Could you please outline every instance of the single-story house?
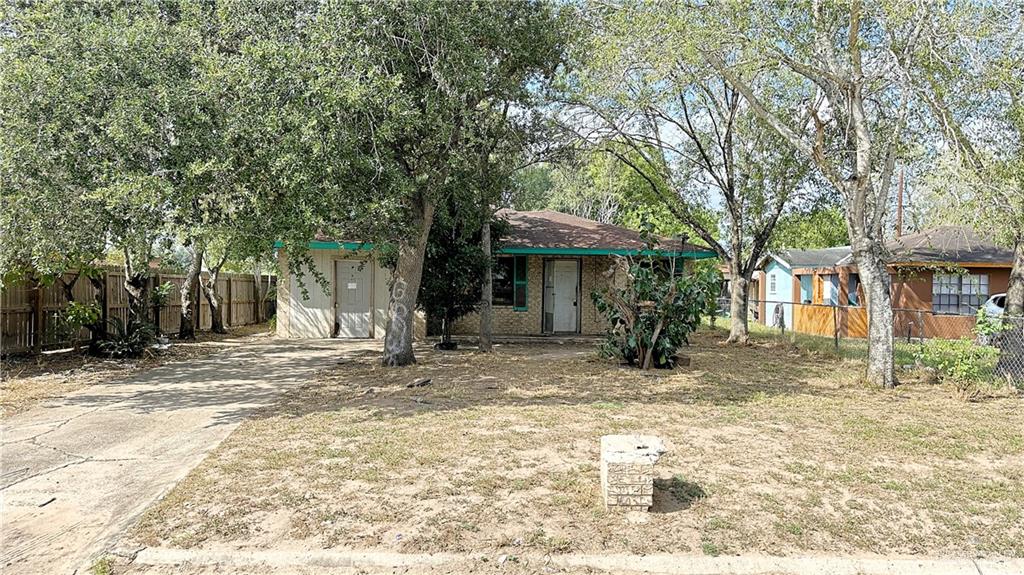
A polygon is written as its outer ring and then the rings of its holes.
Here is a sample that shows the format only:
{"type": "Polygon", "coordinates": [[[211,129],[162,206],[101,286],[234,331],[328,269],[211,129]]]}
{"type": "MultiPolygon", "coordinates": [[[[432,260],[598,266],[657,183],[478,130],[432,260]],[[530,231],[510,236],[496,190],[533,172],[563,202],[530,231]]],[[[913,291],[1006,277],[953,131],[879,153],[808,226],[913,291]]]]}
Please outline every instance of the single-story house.
{"type": "MultiPolygon", "coordinates": [[[[777,314],[781,317],[787,329],[794,329],[795,315],[800,312],[793,306],[784,303],[809,303],[813,300],[811,275],[817,270],[832,268],[849,257],[851,252],[849,246],[805,250],[788,250],[766,257],[761,267],[763,272],[759,281],[757,303],[759,321],[768,325],[777,325],[777,314]]],[[[835,305],[838,301],[837,278],[832,278],[824,284],[824,300],[835,305]]]]}
{"type": "Polygon", "coordinates": [[[974,316],[992,294],[1007,292],[1013,260],[1013,251],[995,244],[979,235],[970,228],[958,226],[942,226],[927,231],[903,236],[886,245],[891,254],[890,269],[893,274],[893,292],[897,335],[922,335],[926,337],[953,338],[970,335],[975,323],[974,316]],[[919,309],[927,313],[916,313],[919,309]]]}
{"type": "MultiPolygon", "coordinates": [[[[889,270],[891,274],[895,332],[897,336],[954,338],[970,335],[975,322],[974,316],[991,294],[1003,292],[1007,289],[1013,258],[1013,251],[994,244],[965,226],[941,226],[897,238],[887,244],[889,270]]],[[[802,332],[832,335],[838,322],[841,336],[865,337],[867,328],[858,270],[848,246],[824,250],[793,251],[771,257],[764,267],[766,276],[770,267],[781,275],[775,282],[786,282],[786,274],[790,275],[791,297],[787,299],[780,293],[780,301],[792,301],[793,322],[786,327],[802,332]],[[838,314],[828,308],[835,306],[849,306],[838,314]]],[[[771,326],[772,293],[768,284],[762,287],[762,302],[767,300],[768,313],[764,322],[771,326]]]]}
{"type": "MultiPolygon", "coordinates": [[[[509,222],[509,231],[496,255],[493,273],[494,335],[601,334],[606,327],[589,294],[624,277],[616,256],[653,253],[658,256],[678,259],[684,267],[694,260],[715,257],[714,251],[666,237],[649,253],[638,231],[553,211],[525,211],[501,210],[498,215],[509,222]]],[[[277,334],[286,338],[384,338],[391,272],[378,262],[370,245],[319,238],[309,246],[316,269],[327,278],[330,288],[326,294],[307,273],[305,298],[297,278],[290,276],[283,253],[279,265],[277,334]]],[[[478,334],[479,319],[475,313],[456,321],[453,334],[478,334]]],[[[419,314],[415,328],[416,338],[426,337],[426,320],[419,314]]]]}

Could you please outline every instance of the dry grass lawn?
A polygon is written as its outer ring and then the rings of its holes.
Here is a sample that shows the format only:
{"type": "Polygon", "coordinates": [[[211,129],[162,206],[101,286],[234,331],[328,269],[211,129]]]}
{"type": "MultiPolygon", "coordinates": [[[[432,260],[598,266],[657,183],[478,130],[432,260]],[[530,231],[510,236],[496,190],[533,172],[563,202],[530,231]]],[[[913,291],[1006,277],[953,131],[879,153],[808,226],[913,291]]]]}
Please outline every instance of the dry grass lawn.
{"type": "Polygon", "coordinates": [[[266,324],[231,328],[229,334],[216,334],[208,332],[198,332],[196,341],[184,342],[172,341],[172,345],[164,351],[152,353],[138,359],[111,359],[92,357],[83,352],[63,351],[45,353],[39,356],[26,356],[4,359],[0,367],[0,420],[26,410],[45,400],[60,397],[87,386],[127,377],[132,374],[170,362],[200,357],[222,349],[217,343],[226,339],[244,337],[257,338],[270,336],[266,324]]]}
{"type": "Polygon", "coordinates": [[[721,347],[718,334],[703,333],[694,340],[691,368],[645,374],[598,358],[590,347],[508,345],[495,354],[419,350],[419,365],[400,369],[379,368],[376,353],[351,357],[242,426],[138,523],[134,536],[147,545],[261,548],[368,548],[413,552],[449,551],[509,553],[602,552],[908,554],[939,556],[1024,556],[1024,411],[1021,399],[1002,394],[974,403],[960,402],[945,387],[911,382],[890,393],[858,383],[859,363],[800,352],[787,343],[762,340],[748,347],[721,347]],[[598,443],[604,433],[650,432],[668,440],[671,450],[655,467],[660,476],[653,514],[621,515],[604,511],[599,494],[598,443]],[[407,384],[425,376],[432,384],[408,389],[407,384]]]}

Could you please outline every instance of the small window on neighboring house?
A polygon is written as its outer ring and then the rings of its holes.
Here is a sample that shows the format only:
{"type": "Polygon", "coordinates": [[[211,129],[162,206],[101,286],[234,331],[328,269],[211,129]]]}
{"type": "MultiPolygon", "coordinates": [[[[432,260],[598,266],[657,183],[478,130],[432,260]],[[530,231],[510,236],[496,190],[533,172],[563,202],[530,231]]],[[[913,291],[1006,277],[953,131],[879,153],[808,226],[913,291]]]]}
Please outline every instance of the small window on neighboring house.
{"type": "Polygon", "coordinates": [[[826,274],[821,276],[823,284],[823,303],[826,305],[835,306],[839,304],[838,275],[836,274],[826,274]]]}
{"type": "Polygon", "coordinates": [[[859,278],[858,274],[850,274],[848,277],[848,305],[853,306],[859,306],[859,278]]]}
{"type": "Polygon", "coordinates": [[[492,305],[497,306],[511,306],[518,311],[523,311],[527,309],[528,302],[527,283],[527,256],[507,256],[497,258],[492,268],[492,305]]]}
{"type": "Polygon", "coordinates": [[[775,273],[769,276],[769,293],[775,296],[777,289],[777,282],[775,273]]]}
{"type": "Polygon", "coordinates": [[[935,273],[933,277],[932,306],[933,312],[943,314],[954,314],[973,315],[988,297],[989,287],[989,274],[957,274],[935,273]]]}

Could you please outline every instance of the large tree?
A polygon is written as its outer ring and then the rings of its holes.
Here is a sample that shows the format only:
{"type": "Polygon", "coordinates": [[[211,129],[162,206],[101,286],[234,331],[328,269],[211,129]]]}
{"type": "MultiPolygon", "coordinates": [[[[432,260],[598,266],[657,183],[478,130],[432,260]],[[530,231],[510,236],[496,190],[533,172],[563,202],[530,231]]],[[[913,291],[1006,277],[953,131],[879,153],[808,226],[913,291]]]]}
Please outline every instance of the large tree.
{"type": "MultiPolygon", "coordinates": [[[[398,250],[391,287],[383,362],[395,366],[415,362],[412,344],[417,299],[427,242],[437,206],[447,198],[454,175],[477,161],[478,115],[501,104],[515,105],[530,100],[531,82],[543,77],[558,60],[557,37],[552,31],[557,18],[551,6],[536,1],[498,2],[374,2],[333,6],[324,10],[324,30],[358,57],[357,64],[364,74],[382,78],[393,88],[385,107],[371,108],[367,115],[391,118],[384,130],[369,120],[374,154],[389,176],[389,197],[395,197],[396,217],[391,217],[392,229],[378,230],[375,236],[393,242],[398,250]]],[[[336,225],[338,231],[363,227],[358,225],[336,225]]],[[[365,216],[365,210],[358,206],[355,210],[365,216]]]]}
{"type": "Polygon", "coordinates": [[[17,264],[56,272],[56,266],[86,263],[101,247],[114,249],[123,256],[130,313],[135,326],[149,321],[149,265],[154,241],[167,234],[163,224],[181,182],[183,151],[191,148],[193,132],[183,129],[193,112],[192,102],[184,93],[191,67],[189,38],[177,29],[178,11],[174,4],[108,2],[96,4],[42,2],[5,7],[0,64],[0,126],[5,203],[11,210],[11,228],[4,231],[13,237],[27,231],[26,241],[38,242],[36,247],[5,242],[4,271],[17,264]]]}
{"type": "MultiPolygon", "coordinates": [[[[648,183],[652,197],[664,204],[680,222],[689,228],[727,264],[731,293],[731,322],[728,342],[745,343],[748,339],[748,284],[768,245],[776,223],[792,198],[810,188],[803,185],[808,169],[808,160],[792,153],[790,145],[761,119],[733,85],[701,62],[689,63],[662,48],[673,43],[676,29],[651,25],[662,18],[661,8],[645,5],[608,13],[593,26],[597,31],[585,53],[590,63],[581,66],[571,104],[581,105],[572,118],[580,125],[575,129],[637,172],[648,183]],[[714,217],[706,217],[709,207],[714,217]]],[[[777,107],[792,107],[800,98],[784,90],[789,78],[753,70],[742,75],[748,87],[777,107]]]]}
{"type": "Polygon", "coordinates": [[[933,4],[865,3],[855,0],[846,5],[809,0],[694,13],[674,10],[675,19],[693,34],[680,40],[688,56],[710,64],[746,101],[755,113],[816,167],[818,172],[843,198],[847,229],[867,301],[869,347],[866,379],[887,389],[896,385],[893,358],[893,317],[889,275],[886,264],[884,223],[889,206],[894,166],[913,132],[908,129],[914,98],[912,58],[924,36],[925,24],[940,12],[933,4]],[[776,106],[750,83],[750,70],[784,70],[795,79],[784,88],[803,94],[802,105],[786,108],[776,106]]]}
{"type": "Polygon", "coordinates": [[[936,162],[943,177],[930,179],[932,218],[967,225],[1014,250],[1014,260],[1007,292],[1007,310],[1010,315],[1024,316],[1024,18],[1018,6],[998,4],[968,4],[947,9],[945,16],[928,21],[928,42],[915,53],[915,86],[948,145],[936,162]]]}

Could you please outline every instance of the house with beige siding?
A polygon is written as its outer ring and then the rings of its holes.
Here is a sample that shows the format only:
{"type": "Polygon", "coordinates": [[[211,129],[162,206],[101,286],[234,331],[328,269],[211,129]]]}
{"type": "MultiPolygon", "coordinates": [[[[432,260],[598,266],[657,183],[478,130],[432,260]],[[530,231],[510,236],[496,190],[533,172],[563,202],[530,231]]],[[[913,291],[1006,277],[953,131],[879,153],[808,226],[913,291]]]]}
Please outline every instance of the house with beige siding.
{"type": "MultiPolygon", "coordinates": [[[[493,268],[494,335],[598,335],[606,327],[589,294],[624,280],[623,256],[645,254],[675,259],[684,267],[695,260],[716,257],[712,251],[672,238],[664,238],[650,251],[637,231],[553,211],[525,211],[503,210],[498,215],[509,222],[509,232],[498,251],[493,268]]],[[[391,272],[378,261],[370,244],[338,242],[322,239],[309,245],[315,267],[328,281],[329,289],[325,291],[306,274],[304,297],[300,278],[290,277],[286,260],[279,263],[277,334],[282,337],[303,338],[384,338],[391,272]]],[[[480,320],[475,313],[460,319],[453,327],[454,334],[477,334],[480,320]]],[[[426,319],[419,314],[416,326],[416,337],[426,336],[426,319]]]]}

